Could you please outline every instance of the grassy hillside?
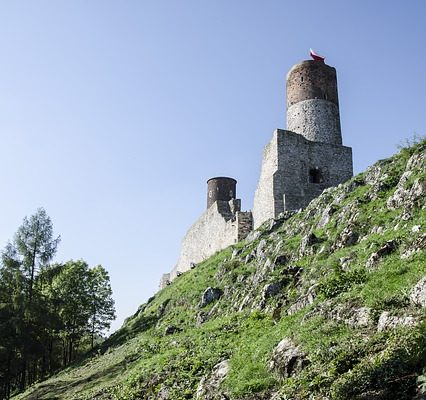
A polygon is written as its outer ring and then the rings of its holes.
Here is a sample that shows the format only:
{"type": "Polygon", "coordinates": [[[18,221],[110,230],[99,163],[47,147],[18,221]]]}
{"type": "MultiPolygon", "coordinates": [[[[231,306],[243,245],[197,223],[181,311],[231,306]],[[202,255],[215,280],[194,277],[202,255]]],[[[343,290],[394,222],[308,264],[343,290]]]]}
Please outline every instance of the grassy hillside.
{"type": "Polygon", "coordinates": [[[220,252],[179,277],[151,299],[96,351],[78,364],[31,388],[15,399],[194,399],[212,399],[413,399],[420,394],[426,360],[426,308],[421,296],[426,294],[426,285],[416,285],[426,274],[425,243],[426,141],[402,150],[394,157],[381,161],[343,185],[327,190],[304,210],[267,223],[242,242],[220,252]],[[201,305],[202,295],[209,286],[219,298],[201,305]]]}

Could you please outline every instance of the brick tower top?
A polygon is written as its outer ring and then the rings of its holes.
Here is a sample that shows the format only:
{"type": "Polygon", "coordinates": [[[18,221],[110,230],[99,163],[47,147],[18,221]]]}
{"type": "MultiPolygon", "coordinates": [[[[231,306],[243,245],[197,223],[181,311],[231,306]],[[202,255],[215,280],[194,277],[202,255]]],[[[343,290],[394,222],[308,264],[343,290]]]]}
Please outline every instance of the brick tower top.
{"type": "Polygon", "coordinates": [[[208,186],[207,207],[208,208],[218,200],[225,201],[229,201],[236,198],[236,186],[237,182],[235,179],[227,177],[214,177],[207,181],[208,186]]]}
{"type": "Polygon", "coordinates": [[[306,60],[292,67],[288,73],[286,81],[287,87],[286,91],[287,99],[286,103],[287,107],[287,129],[294,132],[301,134],[309,140],[334,144],[342,144],[340,121],[336,69],[327,65],[323,61],[315,60],[306,60]]]}

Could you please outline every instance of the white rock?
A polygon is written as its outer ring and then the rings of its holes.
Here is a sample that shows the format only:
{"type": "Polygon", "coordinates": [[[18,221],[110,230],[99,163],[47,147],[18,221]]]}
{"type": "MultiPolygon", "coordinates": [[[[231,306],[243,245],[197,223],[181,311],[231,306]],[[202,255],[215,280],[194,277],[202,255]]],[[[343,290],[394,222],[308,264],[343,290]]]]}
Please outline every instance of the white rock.
{"type": "Polygon", "coordinates": [[[425,276],[415,285],[410,294],[410,299],[412,303],[418,306],[425,307],[426,307],[426,276],[425,276]]]}
{"type": "Polygon", "coordinates": [[[396,316],[391,316],[389,312],[385,311],[380,315],[377,328],[378,332],[386,330],[393,329],[399,326],[416,326],[417,320],[413,316],[409,316],[405,315],[400,317],[396,316]]]}

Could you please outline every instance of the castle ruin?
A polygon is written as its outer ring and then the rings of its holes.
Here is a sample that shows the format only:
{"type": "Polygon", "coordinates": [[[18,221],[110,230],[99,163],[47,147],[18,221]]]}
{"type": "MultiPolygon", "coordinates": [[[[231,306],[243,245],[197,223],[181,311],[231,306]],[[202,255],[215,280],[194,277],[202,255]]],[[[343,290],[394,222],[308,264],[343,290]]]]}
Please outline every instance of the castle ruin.
{"type": "Polygon", "coordinates": [[[303,208],[326,188],[339,185],[353,176],[352,149],[342,145],[336,70],[321,60],[315,59],[303,61],[292,67],[286,77],[286,88],[287,130],[277,129],[264,150],[259,182],[255,193],[253,212],[241,212],[241,201],[236,198],[236,179],[223,177],[213,178],[208,181],[207,209],[188,231],[182,243],[181,253],[177,264],[170,274],[164,274],[160,283],[160,289],[177,276],[218,251],[246,237],[251,230],[257,228],[269,219],[276,218],[285,211],[303,208]]]}

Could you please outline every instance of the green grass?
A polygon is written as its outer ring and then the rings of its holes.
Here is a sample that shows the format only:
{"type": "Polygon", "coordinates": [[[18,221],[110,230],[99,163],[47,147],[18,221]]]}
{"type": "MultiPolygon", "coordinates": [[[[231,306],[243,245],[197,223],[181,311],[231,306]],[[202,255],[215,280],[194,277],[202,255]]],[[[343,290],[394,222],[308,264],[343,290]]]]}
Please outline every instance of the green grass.
{"type": "MultiPolygon", "coordinates": [[[[401,221],[402,209],[389,210],[385,203],[395,189],[409,157],[421,148],[422,144],[403,150],[392,159],[379,162],[386,175],[381,192],[371,200],[374,187],[364,184],[364,173],[354,178],[351,182],[324,195],[323,204],[293,216],[272,233],[265,231],[253,242],[243,241],[220,252],[174,280],[172,284],[160,291],[103,344],[83,360],[46,381],[31,388],[16,399],[99,399],[129,400],[156,398],[161,388],[167,388],[170,400],[193,399],[199,382],[219,361],[230,360],[230,371],[222,385],[231,399],[243,399],[255,393],[263,394],[265,400],[274,390],[291,399],[329,398],[338,400],[360,398],[364,392],[384,399],[403,398],[414,393],[417,378],[426,366],[424,324],[425,312],[409,304],[408,295],[414,284],[426,274],[425,251],[421,251],[404,260],[400,256],[419,234],[411,232],[414,225],[426,226],[426,215],[421,203],[411,210],[411,219],[401,221]],[[273,349],[284,337],[290,337],[307,355],[310,364],[297,375],[285,380],[268,370],[268,365],[273,349]],[[331,318],[320,311],[325,307],[371,307],[373,320],[369,326],[357,328],[331,318]],[[414,315],[420,320],[417,328],[400,328],[394,331],[377,332],[375,324],[382,311],[414,315]],[[253,279],[265,265],[254,259],[246,264],[245,257],[253,251],[264,238],[267,244],[267,257],[273,261],[277,255],[287,255],[289,261],[272,269],[257,284],[253,279]],[[382,258],[374,268],[367,270],[366,263],[372,252],[376,251],[389,240],[397,240],[398,246],[394,252],[382,258]],[[286,315],[285,311],[315,283],[317,296],[313,302],[293,315],[286,315]],[[350,221],[351,227],[359,233],[361,239],[351,246],[335,249],[334,244],[350,221]],[[221,288],[225,294],[219,299],[201,310],[198,306],[203,291],[210,286],[221,288]],[[343,200],[335,204],[334,212],[327,226],[318,229],[320,214],[327,201],[333,202],[337,195],[343,200]],[[299,251],[302,238],[312,231],[320,241],[313,246],[313,253],[302,258],[299,251]],[[265,284],[280,281],[284,286],[276,296],[261,302],[261,293],[265,284]],[[272,320],[272,311],[278,302],[283,303],[282,316],[278,322],[272,320]],[[201,312],[210,315],[206,322],[197,326],[197,315],[201,312]],[[167,326],[179,327],[180,331],[171,335],[164,334],[167,326]],[[231,261],[232,249],[240,249],[240,254],[231,261]],[[345,257],[351,258],[344,270],[340,260],[345,257]],[[382,233],[370,233],[374,226],[382,227],[382,233]],[[244,298],[248,298],[248,306],[238,311],[244,298]],[[291,274],[297,266],[301,271],[296,277],[291,274]]],[[[410,178],[409,186],[417,179],[424,179],[424,171],[418,170],[410,178]]]]}

